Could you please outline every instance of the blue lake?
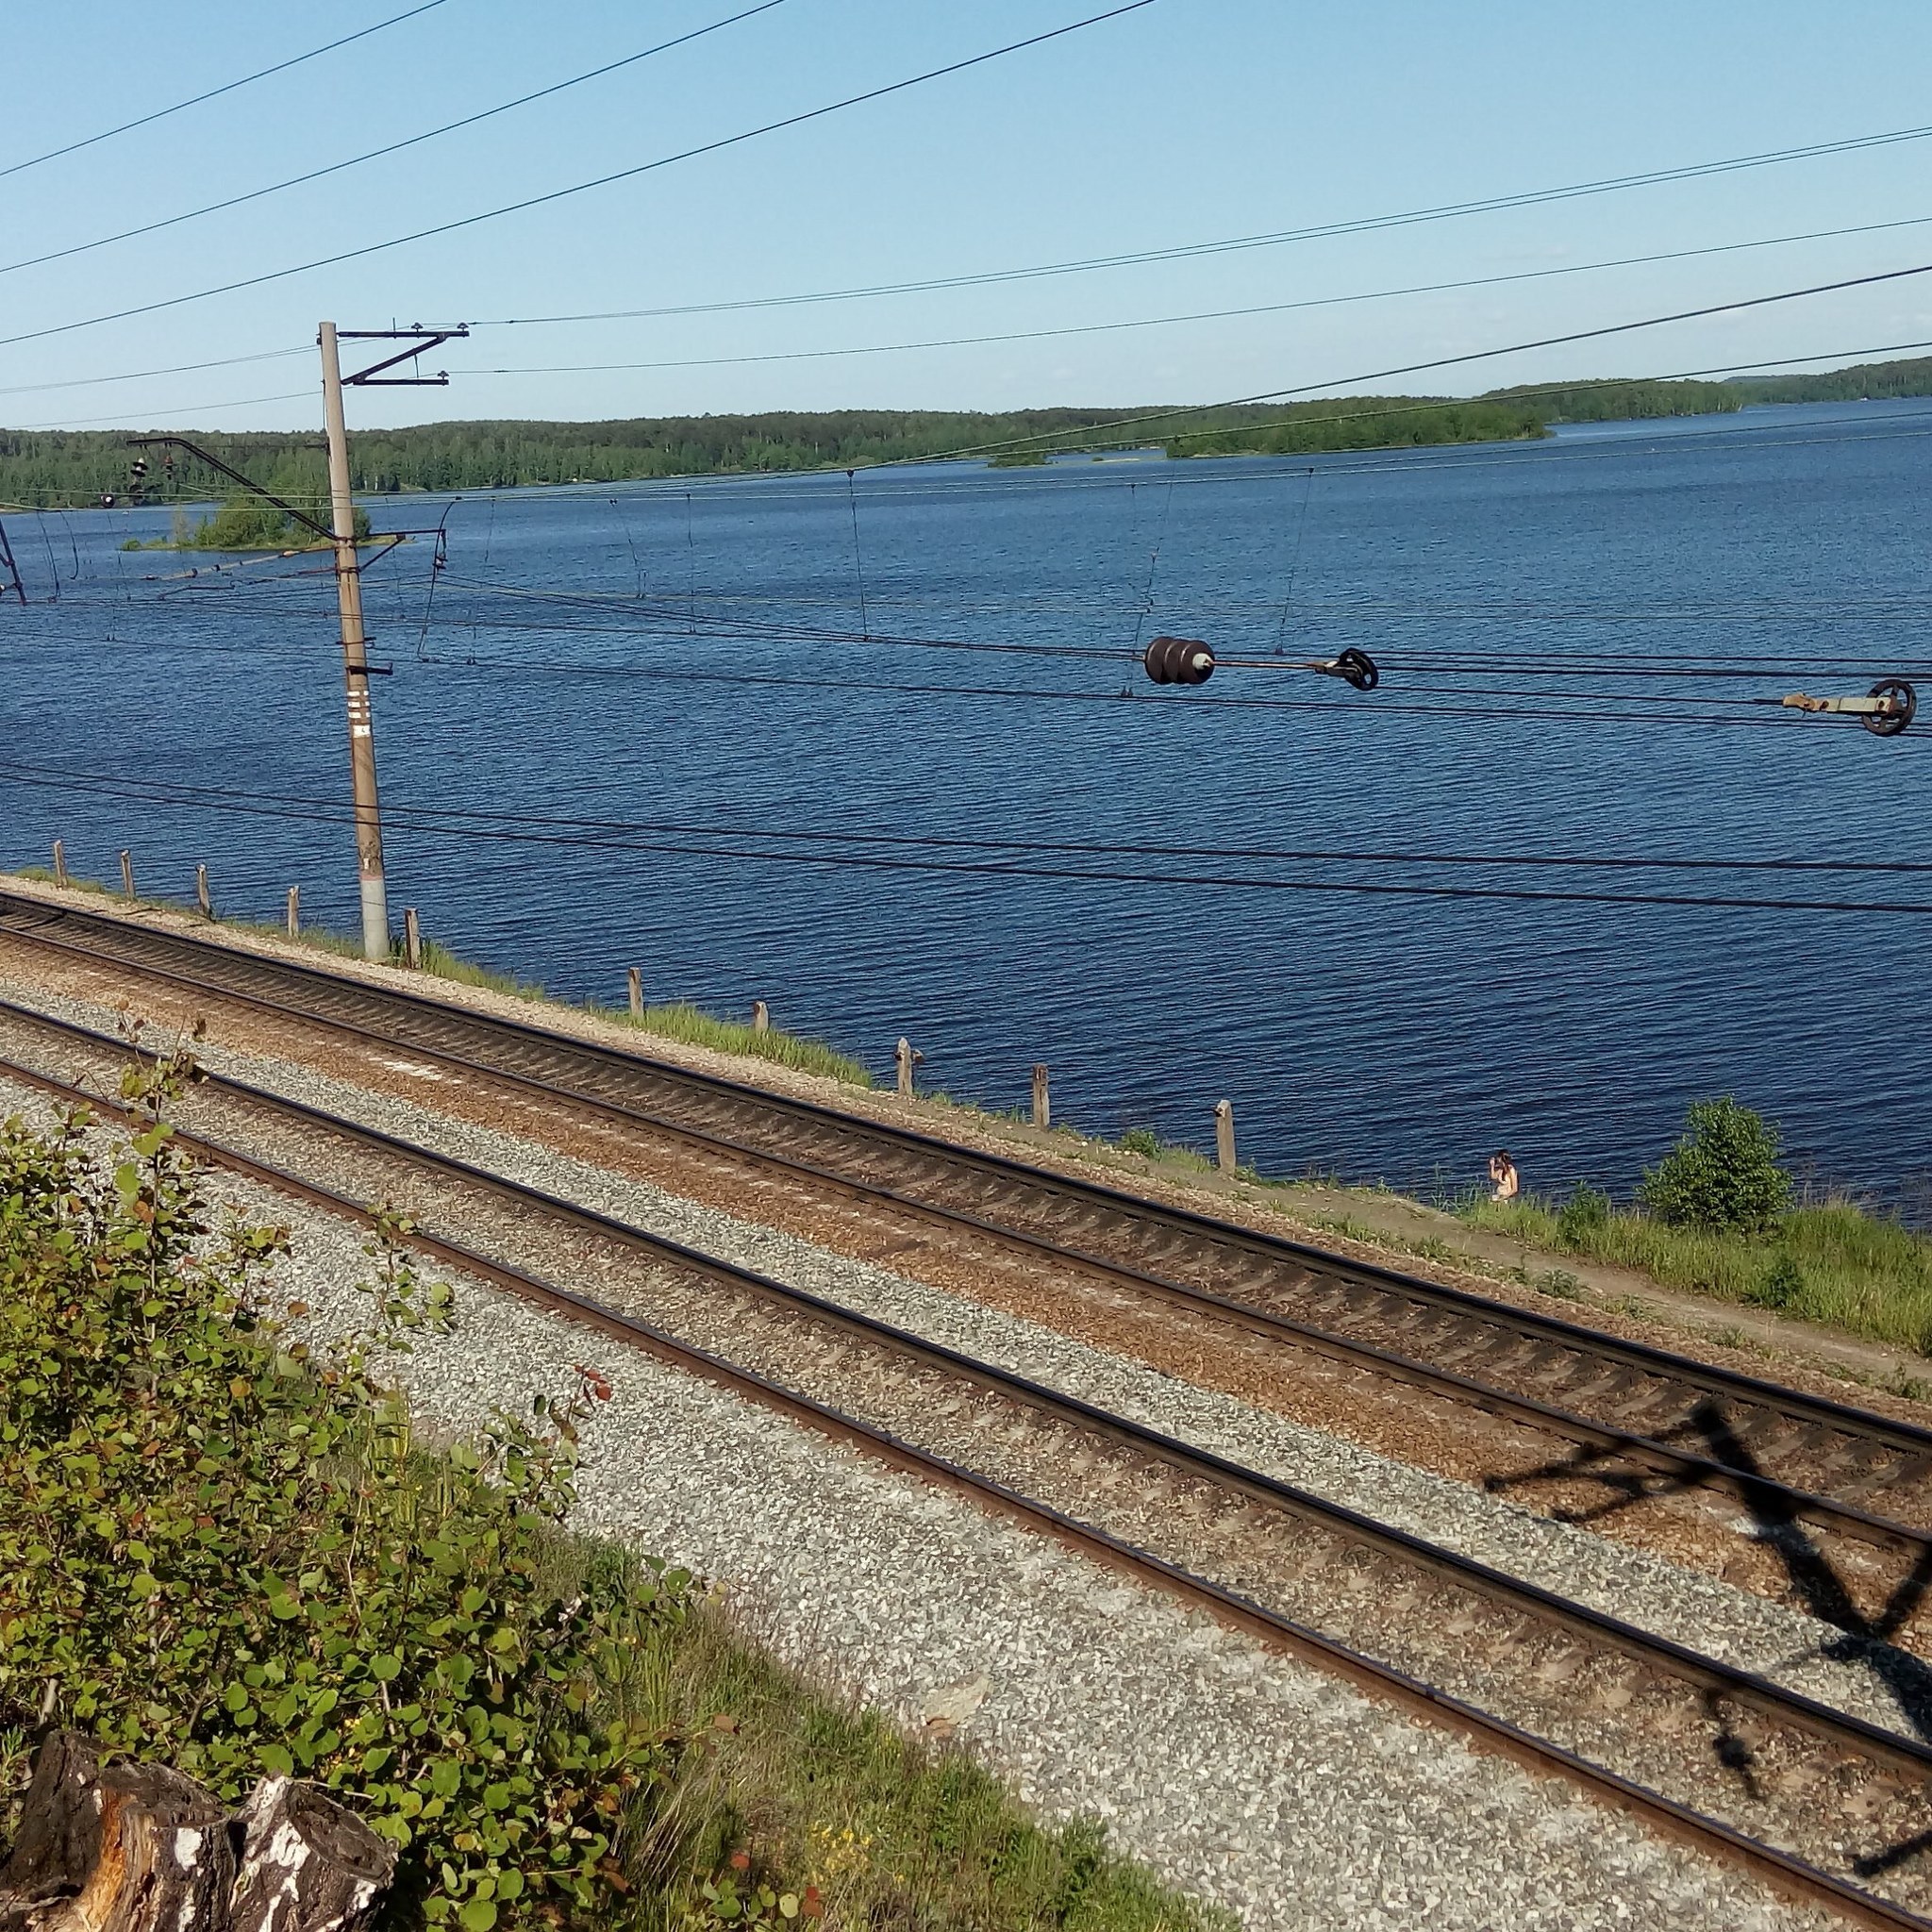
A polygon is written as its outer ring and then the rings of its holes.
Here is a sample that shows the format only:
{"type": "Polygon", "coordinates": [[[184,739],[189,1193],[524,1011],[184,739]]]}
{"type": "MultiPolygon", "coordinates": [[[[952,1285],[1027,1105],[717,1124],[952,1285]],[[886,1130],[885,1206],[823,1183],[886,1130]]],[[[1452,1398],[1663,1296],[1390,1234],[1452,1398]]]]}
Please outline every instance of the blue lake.
{"type": "MultiPolygon", "coordinates": [[[[1932,406],[1891,401],[1588,428],[1530,445],[1174,464],[1154,457],[993,472],[971,465],[481,494],[448,510],[448,565],[429,600],[431,542],[412,541],[368,572],[379,758],[389,804],[391,897],[453,947],[569,993],[617,1000],[635,963],[650,994],[741,1013],[762,996],[780,1025],[827,1038],[885,1072],[902,1032],[923,1051],[924,1084],[997,1106],[1023,1105],[1033,1061],[1051,1065],[1057,1115],[1097,1132],[1139,1124],[1205,1146],[1217,1097],[1234,1102],[1244,1161],[1419,1186],[1469,1182],[1507,1144],[1534,1190],[1587,1178],[1624,1191],[1672,1139],[1690,1099],[1730,1091],[1776,1118],[1799,1172],[1932,1216],[1932,1092],[1916,1033],[1926,916],[1376,895],[1180,882],[1197,877],[1892,902],[1932,902],[1926,876],[1778,870],[1712,874],[1233,858],[1230,849],[1924,861],[1928,721],[1895,741],[1738,702],[1924,673],[1932,406]],[[1157,691],[1124,654],[1162,630],[1276,663],[1157,691]],[[1188,857],[795,841],[796,833],[1191,849],[1188,857]],[[1287,667],[1355,644],[1386,666],[1374,693],[1287,667]],[[1727,679],[1649,674],[1772,658],[1807,660],[1727,679]],[[1092,879],[898,869],[910,863],[1133,874],[1092,879]],[[406,824],[405,806],[465,814],[457,837],[406,824]],[[1065,648],[1067,656],[920,648],[917,640],[1065,648]]],[[[347,789],[332,582],[311,557],[179,579],[193,558],[117,548],[167,524],[149,510],[4,518],[33,603],[0,608],[8,750],[0,756],[0,863],[42,863],[58,833],[75,869],[108,877],[129,845],[144,889],[187,897],[204,859],[224,909],[271,919],[298,881],[308,918],[348,929],[357,903],[349,831],[306,803],[347,789]],[[60,790],[25,765],[92,774],[60,790]]],[[[444,498],[374,501],[376,528],[434,525],[444,498]]]]}

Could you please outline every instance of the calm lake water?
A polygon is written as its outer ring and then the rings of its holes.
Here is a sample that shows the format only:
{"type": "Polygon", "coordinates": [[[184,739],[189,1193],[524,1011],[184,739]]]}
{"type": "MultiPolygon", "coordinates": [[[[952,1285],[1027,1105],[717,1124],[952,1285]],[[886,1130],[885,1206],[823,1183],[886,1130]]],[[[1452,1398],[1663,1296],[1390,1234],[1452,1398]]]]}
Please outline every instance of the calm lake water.
{"type": "MultiPolygon", "coordinates": [[[[1932,877],[1833,872],[1654,873],[1230,858],[1229,849],[1925,861],[1928,722],[1894,741],[1735,702],[1925,671],[1932,406],[1897,401],[1587,429],[1535,445],[1179,465],[1150,458],[993,472],[970,466],[479,495],[448,511],[448,566],[428,604],[431,543],[415,541],[369,572],[379,757],[389,803],[391,896],[453,947],[569,993],[617,999],[635,962],[650,994],[741,1013],[762,996],[780,1025],[824,1037],[887,1073],[900,1033],[923,1050],[924,1084],[997,1106],[1023,1105],[1033,1061],[1051,1064],[1057,1115],[1097,1132],[1139,1124],[1205,1146],[1217,1097],[1234,1102],[1244,1161],[1419,1186],[1466,1183],[1506,1144],[1533,1188],[1633,1183],[1697,1096],[1730,1091],[1776,1118],[1800,1173],[1932,1213],[1932,1085],[1923,1058],[1924,916],[1393,896],[1181,882],[1191,877],[1932,903],[1932,877]],[[1359,644],[1387,666],[1374,694],[1279,666],[1224,670],[1202,691],[1156,691],[1121,654],[1161,630],[1208,639],[1226,655],[1306,658],[1359,644]],[[796,841],[796,834],[1193,848],[1191,857],[796,841]],[[1808,662],[1729,681],[1632,674],[1771,657],[1808,662]],[[1082,878],[894,869],[908,861],[1132,875],[1082,878]],[[1067,647],[1066,657],[919,648],[912,639],[1067,647]],[[463,814],[461,838],[406,824],[405,805],[463,814]],[[1633,666],[1562,678],[1559,662],[1610,656],[1633,666]]],[[[34,604],[1,608],[0,864],[42,863],[58,832],[75,867],[106,877],[131,845],[143,889],[188,896],[202,858],[225,910],[275,919],[292,882],[311,921],[355,924],[351,837],[306,804],[347,789],[332,585],[311,558],[165,582],[195,558],[116,548],[167,523],[147,511],[5,519],[34,604]],[[23,763],[107,776],[62,791],[20,776],[23,763]],[[195,790],[169,804],[130,798],[129,782],[195,790]]],[[[377,528],[435,524],[442,498],[373,504],[377,528]]]]}

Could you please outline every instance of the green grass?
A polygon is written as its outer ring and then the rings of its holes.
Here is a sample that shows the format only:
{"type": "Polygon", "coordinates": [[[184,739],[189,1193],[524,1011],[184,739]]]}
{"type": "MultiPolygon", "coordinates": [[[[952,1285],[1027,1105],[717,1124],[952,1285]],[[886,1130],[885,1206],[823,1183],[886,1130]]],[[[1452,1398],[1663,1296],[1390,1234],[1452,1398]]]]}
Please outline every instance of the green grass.
{"type": "Polygon", "coordinates": [[[1663,1285],[1728,1302],[1770,1307],[1800,1319],[1836,1326],[1867,1339],[1932,1354],[1932,1240],[1842,1199],[1800,1207],[1764,1236],[1721,1234],[1671,1226],[1632,1209],[1616,1208],[1601,1221],[1580,1224],[1552,1202],[1535,1198],[1506,1205],[1466,1199],[1456,1210],[1468,1225],[1504,1234],[1547,1251],[1571,1254],[1640,1271],[1663,1285]]]}
{"type": "Polygon", "coordinates": [[[957,1748],[905,1736],[879,1716],[822,1694],[743,1639],[715,1607],[661,1636],[633,1682],[646,1721],[703,1737],[632,1853],[660,1901],[664,1928],[709,1924],[699,1888],[740,1849],[750,1856],[749,1882],[801,1894],[808,1884],[822,1891],[827,1926],[916,1928],[923,1932],[1206,1932],[1231,1923],[1164,1889],[1142,1868],[1108,1851],[1100,1827],[1083,1820],[1054,1829],[1033,1822],[1002,1785],[957,1748]]]}
{"type": "Polygon", "coordinates": [[[859,1062],[826,1043],[771,1028],[759,1032],[748,1023],[727,1020],[683,1002],[647,1006],[641,1020],[624,1010],[586,1002],[587,1009],[608,1021],[638,1027],[659,1036],[728,1054],[757,1058],[868,1090],[874,1084],[871,1073],[859,1062]]]}
{"type": "MultiPolygon", "coordinates": [[[[422,943],[423,970],[431,976],[534,1003],[570,1007],[612,1023],[633,1026],[660,1037],[733,1055],[756,1058],[863,1089],[874,1087],[874,1076],[861,1062],[825,1043],[775,1029],[758,1031],[748,1024],[721,1018],[682,1001],[647,1007],[641,1019],[590,999],[580,1004],[556,999],[540,984],[465,959],[425,934],[422,943]]],[[[218,908],[216,923],[229,930],[305,946],[342,958],[360,959],[365,956],[359,937],[308,924],[292,941],[282,924],[221,918],[218,908]]],[[[162,896],[140,893],[135,904],[198,916],[197,907],[162,896]]],[[[74,889],[119,900],[120,891],[96,881],[70,876],[74,889]]],[[[14,875],[42,883],[54,884],[52,872],[42,867],[25,867],[14,875]]],[[[392,948],[392,963],[401,963],[401,940],[392,948]]]]}
{"type": "MultiPolygon", "coordinates": [[[[825,1927],[968,1932],[1237,1932],[1232,1921],[1163,1887],[1146,1869],[1108,1850],[1101,1826],[1084,1819],[1055,1828],[1035,1822],[1003,1785],[957,1747],[906,1735],[879,1715],[820,1690],[740,1633],[720,1604],[706,1601],[685,1621],[653,1627],[609,1685],[603,1718],[639,1716],[654,1730],[695,1740],[680,1756],[669,1790],[653,1793],[629,1823],[622,1851],[638,1889],[610,1932],[695,1932],[727,1923],[703,1894],[721,1878],[782,1893],[820,1889],[825,1927]],[[733,1854],[749,1856],[747,1874],[731,1870],[733,1854]]],[[[0,1847],[9,1842],[29,1775],[35,1738],[18,1727],[0,1730],[0,1847]]],[[[556,1538],[553,1580],[572,1584],[608,1552],[594,1538],[556,1538]]],[[[413,1474],[427,1495],[440,1480],[440,1457],[417,1457],[413,1474]]]]}

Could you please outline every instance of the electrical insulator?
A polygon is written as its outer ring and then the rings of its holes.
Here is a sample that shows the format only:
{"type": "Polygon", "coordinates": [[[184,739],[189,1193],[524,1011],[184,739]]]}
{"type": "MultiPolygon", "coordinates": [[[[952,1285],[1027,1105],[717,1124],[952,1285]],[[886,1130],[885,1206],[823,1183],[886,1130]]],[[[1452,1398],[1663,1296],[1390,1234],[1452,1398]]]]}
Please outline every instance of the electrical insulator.
{"type": "Polygon", "coordinates": [[[1216,660],[1212,649],[1202,641],[1161,635],[1151,641],[1143,656],[1143,665],[1150,679],[1158,684],[1201,685],[1214,673],[1216,660]]]}

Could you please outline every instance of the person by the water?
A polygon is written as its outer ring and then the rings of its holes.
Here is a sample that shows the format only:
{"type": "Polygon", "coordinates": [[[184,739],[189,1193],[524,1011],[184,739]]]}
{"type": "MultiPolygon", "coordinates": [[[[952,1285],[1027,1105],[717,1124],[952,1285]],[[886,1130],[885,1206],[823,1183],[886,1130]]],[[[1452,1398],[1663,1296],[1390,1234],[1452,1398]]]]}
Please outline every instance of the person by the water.
{"type": "Polygon", "coordinates": [[[1520,1191],[1520,1176],[1514,1162],[1507,1151],[1499,1150],[1490,1158],[1488,1172],[1492,1184],[1492,1202],[1505,1203],[1516,1198],[1520,1191]]]}

